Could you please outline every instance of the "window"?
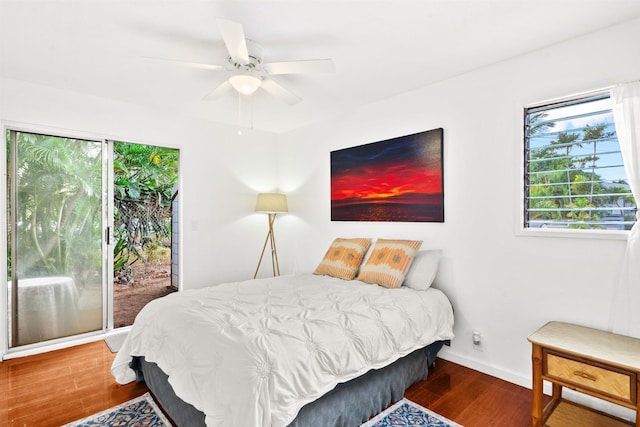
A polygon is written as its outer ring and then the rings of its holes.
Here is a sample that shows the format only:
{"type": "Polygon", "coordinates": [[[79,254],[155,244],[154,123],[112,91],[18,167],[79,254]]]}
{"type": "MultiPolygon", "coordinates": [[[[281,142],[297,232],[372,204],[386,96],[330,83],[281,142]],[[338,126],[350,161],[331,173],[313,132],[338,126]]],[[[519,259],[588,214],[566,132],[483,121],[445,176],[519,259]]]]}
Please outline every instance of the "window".
{"type": "Polygon", "coordinates": [[[525,141],[524,228],[558,228],[604,230],[629,230],[635,222],[636,203],[629,187],[615,130],[610,98],[607,92],[598,95],[574,99],[525,109],[525,141]]]}

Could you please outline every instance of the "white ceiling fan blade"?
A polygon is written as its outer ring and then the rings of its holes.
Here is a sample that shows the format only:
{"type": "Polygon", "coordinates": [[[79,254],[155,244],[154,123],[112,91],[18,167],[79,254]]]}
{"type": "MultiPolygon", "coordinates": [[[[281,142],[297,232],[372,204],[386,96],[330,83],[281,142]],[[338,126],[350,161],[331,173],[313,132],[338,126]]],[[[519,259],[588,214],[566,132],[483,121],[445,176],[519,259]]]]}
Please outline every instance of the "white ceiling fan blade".
{"type": "Polygon", "coordinates": [[[203,98],[205,100],[216,100],[226,92],[231,89],[231,83],[227,80],[221,84],[203,98]]]}
{"type": "Polygon", "coordinates": [[[143,58],[159,61],[169,62],[185,66],[204,69],[212,70],[216,71],[221,70],[225,70],[225,66],[219,65],[202,63],[187,61],[172,59],[156,57],[150,57],[146,56],[143,58]]]}
{"type": "Polygon", "coordinates": [[[242,25],[236,22],[221,18],[216,19],[221,34],[228,52],[231,57],[237,62],[243,65],[247,65],[250,61],[245,37],[242,25]]]}
{"type": "Polygon", "coordinates": [[[270,94],[280,99],[284,102],[289,105],[294,105],[301,101],[301,98],[282,86],[271,79],[264,79],[262,82],[261,88],[270,94]]]}
{"type": "Polygon", "coordinates": [[[270,74],[274,75],[285,74],[297,74],[320,73],[331,73],[335,72],[335,66],[332,59],[317,59],[313,60],[301,60],[265,63],[265,66],[270,74]]]}

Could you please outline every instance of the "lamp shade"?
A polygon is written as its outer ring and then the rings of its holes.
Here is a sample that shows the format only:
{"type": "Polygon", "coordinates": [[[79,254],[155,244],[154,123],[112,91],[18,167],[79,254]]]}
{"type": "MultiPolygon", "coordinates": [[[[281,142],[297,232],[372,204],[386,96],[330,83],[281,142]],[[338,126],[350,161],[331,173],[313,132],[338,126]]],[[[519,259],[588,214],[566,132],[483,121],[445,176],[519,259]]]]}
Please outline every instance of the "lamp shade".
{"type": "Polygon", "coordinates": [[[284,194],[276,193],[259,193],[258,196],[255,211],[265,213],[284,213],[288,212],[288,207],[286,197],[284,194]]]}
{"type": "Polygon", "coordinates": [[[229,81],[234,88],[236,90],[240,93],[246,95],[251,95],[261,86],[262,80],[258,77],[252,75],[246,74],[239,74],[233,76],[229,78],[229,81]]]}

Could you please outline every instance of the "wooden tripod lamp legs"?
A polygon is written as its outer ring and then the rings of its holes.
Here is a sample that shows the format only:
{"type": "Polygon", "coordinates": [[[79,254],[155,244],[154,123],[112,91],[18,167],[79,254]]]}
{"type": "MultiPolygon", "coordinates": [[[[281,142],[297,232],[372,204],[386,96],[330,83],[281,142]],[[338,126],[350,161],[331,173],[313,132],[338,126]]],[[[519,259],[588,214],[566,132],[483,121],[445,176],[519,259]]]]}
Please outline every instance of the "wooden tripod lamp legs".
{"type": "Polygon", "coordinates": [[[262,250],[257,267],[254,274],[253,278],[256,278],[268,243],[270,243],[272,263],[272,267],[274,276],[279,276],[280,274],[274,230],[273,226],[277,213],[268,213],[269,228],[262,250]]]}

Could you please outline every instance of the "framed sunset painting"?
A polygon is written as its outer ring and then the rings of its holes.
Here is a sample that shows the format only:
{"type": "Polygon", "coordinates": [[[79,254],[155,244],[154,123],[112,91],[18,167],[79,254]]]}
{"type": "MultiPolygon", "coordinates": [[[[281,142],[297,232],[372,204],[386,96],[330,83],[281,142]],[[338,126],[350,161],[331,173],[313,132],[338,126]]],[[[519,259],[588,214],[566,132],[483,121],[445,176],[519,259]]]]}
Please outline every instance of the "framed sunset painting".
{"type": "Polygon", "coordinates": [[[443,159],[443,128],[413,134],[330,152],[331,174],[331,221],[381,221],[404,222],[444,222],[443,159]]]}

